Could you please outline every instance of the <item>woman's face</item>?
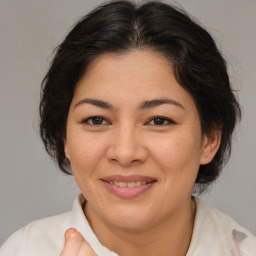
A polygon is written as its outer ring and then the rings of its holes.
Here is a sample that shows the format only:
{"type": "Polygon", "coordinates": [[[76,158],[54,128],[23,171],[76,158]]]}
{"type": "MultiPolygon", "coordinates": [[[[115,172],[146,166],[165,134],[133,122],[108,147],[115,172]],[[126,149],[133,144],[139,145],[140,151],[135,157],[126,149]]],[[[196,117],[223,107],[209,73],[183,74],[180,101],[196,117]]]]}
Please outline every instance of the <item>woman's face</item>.
{"type": "Polygon", "coordinates": [[[99,57],[92,62],[84,75],[77,85],[69,111],[65,144],[65,153],[70,162],[77,183],[87,201],[87,208],[92,216],[96,216],[108,224],[123,228],[142,228],[156,224],[160,221],[182,211],[190,203],[191,193],[200,165],[210,162],[214,155],[212,148],[216,139],[211,139],[202,134],[198,112],[192,96],[177,83],[173,73],[171,63],[156,53],[144,50],[135,50],[128,53],[117,55],[106,54],[99,57]]]}

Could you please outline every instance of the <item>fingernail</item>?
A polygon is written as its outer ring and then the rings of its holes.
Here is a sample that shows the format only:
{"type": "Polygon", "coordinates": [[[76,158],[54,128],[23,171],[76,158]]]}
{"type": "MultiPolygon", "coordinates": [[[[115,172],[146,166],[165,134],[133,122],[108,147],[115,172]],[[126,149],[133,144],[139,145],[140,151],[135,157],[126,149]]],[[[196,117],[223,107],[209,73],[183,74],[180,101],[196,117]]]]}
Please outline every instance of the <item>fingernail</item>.
{"type": "Polygon", "coordinates": [[[75,236],[77,232],[78,231],[74,228],[72,228],[68,229],[65,233],[65,239],[71,238],[75,236]]]}

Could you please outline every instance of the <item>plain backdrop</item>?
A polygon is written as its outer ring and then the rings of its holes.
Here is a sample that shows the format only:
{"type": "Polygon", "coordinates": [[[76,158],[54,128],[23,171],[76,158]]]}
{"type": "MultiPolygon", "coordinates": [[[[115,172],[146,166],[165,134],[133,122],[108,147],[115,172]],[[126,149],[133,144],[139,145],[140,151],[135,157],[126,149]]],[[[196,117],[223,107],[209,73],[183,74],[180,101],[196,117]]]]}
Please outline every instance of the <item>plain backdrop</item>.
{"type": "MultiPolygon", "coordinates": [[[[45,74],[52,57],[52,51],[63,39],[74,22],[103,1],[96,0],[0,0],[0,169],[0,244],[12,233],[29,222],[40,218],[57,214],[71,210],[73,200],[79,191],[72,177],[68,177],[61,173],[46,154],[39,137],[38,128],[38,106],[41,81],[45,74]]],[[[230,215],[241,224],[256,234],[256,149],[256,123],[255,119],[256,105],[256,21],[255,17],[256,7],[256,0],[181,0],[174,3],[181,6],[207,28],[216,40],[221,51],[227,59],[232,83],[234,87],[238,92],[243,111],[242,122],[237,130],[231,159],[217,183],[203,199],[230,215]]]]}

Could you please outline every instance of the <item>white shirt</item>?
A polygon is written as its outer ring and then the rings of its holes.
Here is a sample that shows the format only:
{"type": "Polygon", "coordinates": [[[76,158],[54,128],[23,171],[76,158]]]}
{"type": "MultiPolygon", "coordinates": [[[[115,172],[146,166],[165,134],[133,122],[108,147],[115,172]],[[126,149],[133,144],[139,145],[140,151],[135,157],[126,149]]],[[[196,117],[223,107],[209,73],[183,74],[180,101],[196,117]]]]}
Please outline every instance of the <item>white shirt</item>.
{"type": "MultiPolygon", "coordinates": [[[[0,256],[59,256],[64,246],[64,234],[66,230],[72,227],[76,228],[90,244],[98,256],[119,256],[102,245],[100,243],[90,226],[83,212],[82,205],[85,200],[81,194],[75,200],[72,211],[70,212],[36,221],[29,224],[12,235],[3,245],[0,250],[0,256]]],[[[200,199],[195,198],[197,208],[191,244],[186,256],[256,256],[256,237],[252,235],[249,231],[237,224],[233,219],[210,206],[204,203],[200,199]]]]}

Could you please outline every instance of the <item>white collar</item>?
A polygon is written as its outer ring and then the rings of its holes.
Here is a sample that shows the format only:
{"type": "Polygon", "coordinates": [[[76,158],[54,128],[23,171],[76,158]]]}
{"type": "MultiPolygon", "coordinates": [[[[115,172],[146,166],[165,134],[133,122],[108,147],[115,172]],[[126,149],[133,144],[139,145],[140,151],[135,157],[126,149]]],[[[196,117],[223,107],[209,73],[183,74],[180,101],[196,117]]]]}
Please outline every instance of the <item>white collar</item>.
{"type": "Polygon", "coordinates": [[[97,255],[104,256],[118,256],[118,255],[102,245],[99,241],[88,222],[84,214],[82,207],[85,201],[85,199],[81,193],[76,199],[73,205],[72,213],[71,218],[71,226],[75,228],[80,232],[96,253],[97,255]]]}

